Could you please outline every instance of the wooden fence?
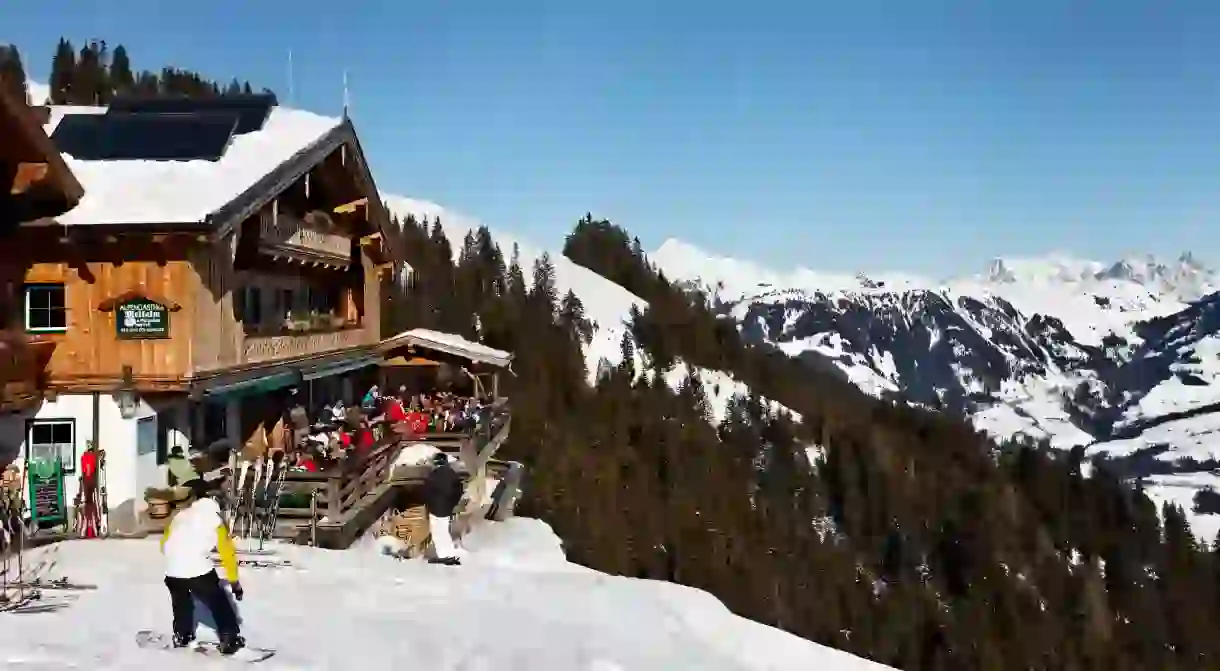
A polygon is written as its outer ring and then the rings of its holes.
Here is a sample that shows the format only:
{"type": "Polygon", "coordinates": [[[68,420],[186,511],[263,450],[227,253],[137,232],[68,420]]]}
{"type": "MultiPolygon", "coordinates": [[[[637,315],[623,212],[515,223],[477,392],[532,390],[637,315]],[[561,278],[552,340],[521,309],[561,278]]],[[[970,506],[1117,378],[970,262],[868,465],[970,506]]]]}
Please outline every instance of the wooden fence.
{"type": "MultiPolygon", "coordinates": [[[[409,437],[391,432],[381,439],[359,463],[346,463],[324,472],[290,472],[285,475],[284,494],[277,520],[277,536],[303,542],[321,527],[326,535],[339,534],[339,539],[325,544],[345,546],[381,513],[395,487],[421,483],[432,465],[402,467],[391,474],[394,462],[403,448],[412,443],[434,444],[443,449],[457,447],[462,461],[461,473],[468,476],[468,499],[483,502],[486,492],[486,479],[491,458],[507,438],[511,422],[508,404],[501,399],[473,430],[464,434],[435,434],[409,437]]],[[[459,514],[458,528],[469,528],[471,521],[459,514]]]]}

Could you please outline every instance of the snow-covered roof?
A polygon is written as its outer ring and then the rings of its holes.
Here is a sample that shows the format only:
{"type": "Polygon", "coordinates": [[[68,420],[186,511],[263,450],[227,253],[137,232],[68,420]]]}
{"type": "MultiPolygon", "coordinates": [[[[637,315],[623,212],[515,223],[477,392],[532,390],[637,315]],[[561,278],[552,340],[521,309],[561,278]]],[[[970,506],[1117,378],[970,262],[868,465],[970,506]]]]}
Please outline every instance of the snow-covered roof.
{"type": "MultiPolygon", "coordinates": [[[[244,194],[279,167],[324,141],[345,124],[343,120],[294,109],[274,107],[262,130],[235,136],[226,152],[218,161],[78,160],[67,154],[63,154],[66,163],[85,189],[85,194],[76,208],[56,219],[65,226],[105,224],[179,224],[204,222],[244,194]]],[[[63,118],[70,114],[103,114],[105,107],[53,106],[45,131],[50,136],[63,118]]]]}
{"type": "Polygon", "coordinates": [[[407,345],[413,345],[500,367],[509,367],[513,357],[511,353],[486,346],[479,343],[470,341],[460,336],[428,329],[412,329],[382,341],[381,348],[387,350],[407,345]]]}

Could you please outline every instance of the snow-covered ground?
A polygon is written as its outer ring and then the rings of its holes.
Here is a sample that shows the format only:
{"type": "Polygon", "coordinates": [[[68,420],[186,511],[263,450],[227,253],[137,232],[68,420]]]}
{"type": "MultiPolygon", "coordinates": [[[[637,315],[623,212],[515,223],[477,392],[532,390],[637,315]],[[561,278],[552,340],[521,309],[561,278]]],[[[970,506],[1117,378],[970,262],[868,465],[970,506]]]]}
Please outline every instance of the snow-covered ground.
{"type": "MultiPolygon", "coordinates": [[[[467,538],[467,554],[462,567],[434,566],[421,561],[400,561],[364,550],[332,551],[278,544],[275,551],[293,565],[280,568],[242,568],[246,598],[240,605],[244,631],[251,645],[276,648],[279,653],[259,666],[269,670],[416,668],[437,671],[561,671],[796,670],[859,671],[889,668],[738,617],[707,593],[667,583],[608,576],[565,561],[559,540],[543,522],[521,518],[486,525],[467,538]]],[[[227,668],[225,662],[179,653],[138,649],[132,640],[137,629],[168,629],[170,613],[157,541],[149,540],[72,541],[32,551],[27,563],[52,557],[56,560],[47,577],[63,576],[100,586],[93,592],[44,592],[48,613],[0,614],[0,665],[18,670],[227,668]]],[[[213,632],[201,627],[200,638],[214,638],[213,632]]]]}
{"type": "Polygon", "coordinates": [[[1169,475],[1153,475],[1145,479],[1144,491],[1157,507],[1159,511],[1166,502],[1178,505],[1183,509],[1195,535],[1200,541],[1210,544],[1216,541],[1220,526],[1220,515],[1210,514],[1198,514],[1193,512],[1193,497],[1199,490],[1209,487],[1220,491],[1220,475],[1208,472],[1197,472],[1169,475]]]}

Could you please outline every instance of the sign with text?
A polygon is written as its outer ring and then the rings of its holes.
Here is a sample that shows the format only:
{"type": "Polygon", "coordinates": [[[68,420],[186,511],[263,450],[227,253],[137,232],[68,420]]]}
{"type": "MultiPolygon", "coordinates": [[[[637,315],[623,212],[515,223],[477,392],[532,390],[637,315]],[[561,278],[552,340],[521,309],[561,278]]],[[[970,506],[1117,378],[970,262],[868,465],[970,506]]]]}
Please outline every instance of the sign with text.
{"type": "Polygon", "coordinates": [[[169,338],[169,311],[167,307],[153,301],[142,298],[133,298],[118,304],[115,311],[117,335],[120,339],[162,339],[169,338]]]}
{"type": "Polygon", "coordinates": [[[57,457],[27,462],[28,481],[31,503],[31,521],[37,524],[60,524],[68,521],[64,505],[64,478],[62,466],[57,457]]]}

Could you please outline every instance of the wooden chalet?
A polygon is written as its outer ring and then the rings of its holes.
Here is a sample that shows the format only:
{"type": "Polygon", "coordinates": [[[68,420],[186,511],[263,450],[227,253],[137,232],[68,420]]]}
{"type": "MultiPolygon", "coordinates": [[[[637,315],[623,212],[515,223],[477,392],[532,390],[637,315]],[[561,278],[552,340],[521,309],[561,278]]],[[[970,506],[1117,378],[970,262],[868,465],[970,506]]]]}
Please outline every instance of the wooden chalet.
{"type": "Polygon", "coordinates": [[[0,266],[21,268],[20,297],[9,319],[34,341],[54,347],[44,366],[41,405],[0,423],[0,440],[23,441],[28,453],[57,452],[67,476],[66,497],[72,499],[79,455],[91,441],[106,451],[111,529],[135,526],[145,487],[163,485],[163,465],[169,449],[227,439],[238,447],[263,438],[282,410],[281,391],[291,387],[325,398],[358,398],[361,372],[374,379],[380,340],[380,276],[395,267],[394,236],[352,122],[276,107],[268,96],[237,96],[207,101],[119,99],[109,109],[52,107],[45,133],[71,161],[86,190],[79,207],[66,214],[43,210],[36,221],[23,224],[14,243],[0,246],[0,266]]]}
{"type": "MultiPolygon", "coordinates": [[[[6,91],[0,90],[0,247],[20,244],[16,230],[24,222],[61,215],[74,207],[83,196],[83,189],[45,133],[42,120],[46,108],[31,108],[25,101],[12,98],[6,91]]],[[[39,391],[40,373],[46,366],[54,346],[49,343],[30,344],[23,328],[10,323],[7,319],[0,326],[0,412],[28,409],[42,399],[39,391]]],[[[6,261],[0,270],[0,315],[13,316],[20,302],[22,277],[26,268],[25,258],[15,257],[6,261]]],[[[0,443],[0,469],[17,457],[19,443],[0,443]]]]}

